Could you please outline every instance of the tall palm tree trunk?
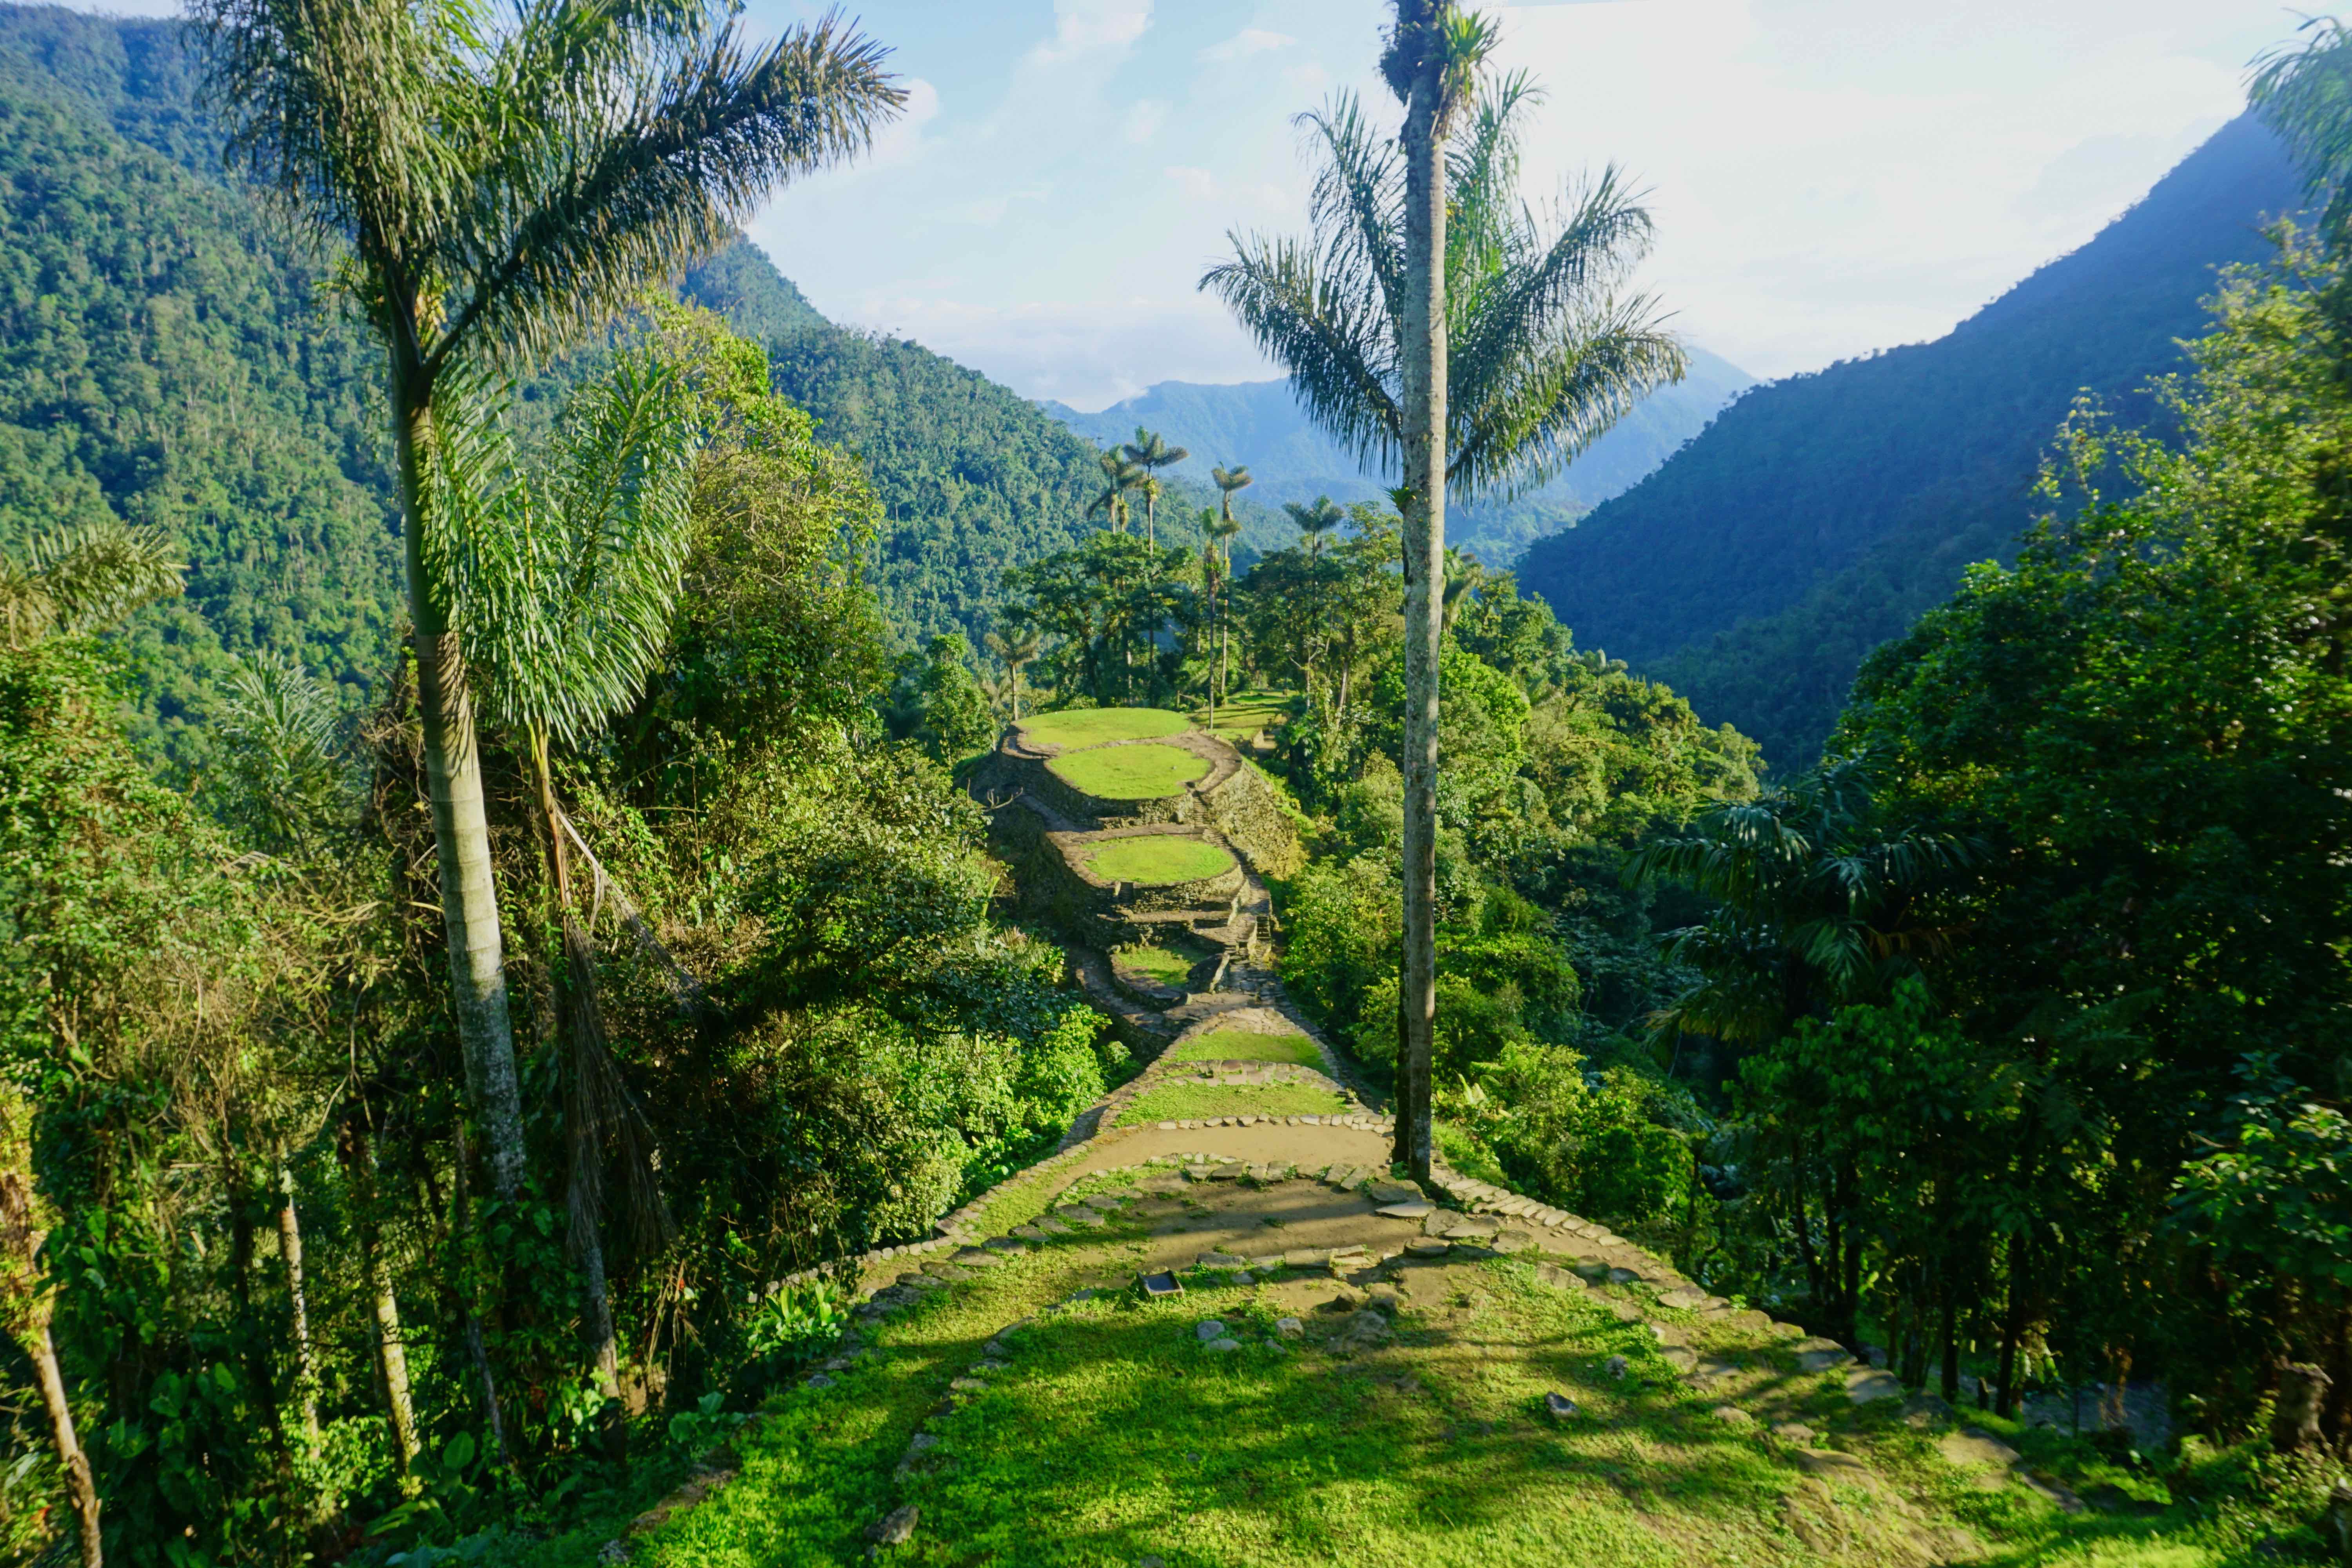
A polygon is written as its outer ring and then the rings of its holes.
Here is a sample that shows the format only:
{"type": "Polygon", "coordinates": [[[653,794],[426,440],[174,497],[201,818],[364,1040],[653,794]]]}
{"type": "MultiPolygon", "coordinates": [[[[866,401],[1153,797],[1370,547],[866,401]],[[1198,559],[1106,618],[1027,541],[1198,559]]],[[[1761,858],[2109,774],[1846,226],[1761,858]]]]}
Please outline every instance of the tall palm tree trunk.
{"type": "Polygon", "coordinates": [[[280,1251],[287,1273],[297,1390],[304,1442],[311,1458],[317,1458],[320,1437],[319,1412],[319,1372],[310,1331],[301,1235],[291,1171],[281,1168],[279,1178],[281,1201],[278,1215],[280,1251]]]}
{"type": "Polygon", "coordinates": [[[425,760],[456,1017],[470,1103],[480,1124],[493,1189],[502,1201],[519,1194],[526,1168],[520,1100],[479,753],[461,649],[433,595],[425,557],[423,449],[433,415],[422,365],[414,355],[395,351],[392,385],[408,588],[425,760]]]}
{"type": "MultiPolygon", "coordinates": [[[[1395,1156],[1418,1182],[1429,1180],[1432,1159],[1431,1087],[1436,981],[1434,865],[1444,497],[1446,468],[1445,195],[1440,50],[1424,46],[1415,70],[1404,123],[1406,295],[1403,312],[1402,395],[1403,447],[1406,688],[1402,806],[1403,940],[1399,1093],[1395,1156]]],[[[1399,27],[1434,33],[1441,0],[1398,0],[1399,27]]]]}
{"type": "Polygon", "coordinates": [[[404,1494],[414,1496],[418,1489],[412,1474],[420,1448],[396,1290],[381,1232],[374,1153],[366,1125],[355,1119],[346,1121],[340,1149],[353,1194],[356,1223],[373,1325],[375,1359],[392,1431],[404,1494]]]}

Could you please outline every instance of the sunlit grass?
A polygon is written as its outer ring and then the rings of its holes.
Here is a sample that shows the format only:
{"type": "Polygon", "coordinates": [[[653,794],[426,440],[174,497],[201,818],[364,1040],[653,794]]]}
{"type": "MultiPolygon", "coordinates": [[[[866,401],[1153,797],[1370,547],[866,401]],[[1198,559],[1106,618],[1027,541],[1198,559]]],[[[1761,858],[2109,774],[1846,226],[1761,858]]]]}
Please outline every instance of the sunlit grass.
{"type": "Polygon", "coordinates": [[[1307,1084],[1221,1085],[1193,1081],[1173,1080],[1158,1083],[1129,1100],[1120,1112],[1117,1125],[1148,1124],[1162,1121],[1240,1116],[1335,1115],[1349,1110],[1348,1103],[1333,1092],[1307,1084]]]}
{"type": "Polygon", "coordinates": [[[1169,1060],[1233,1060],[1289,1063],[1320,1068],[1324,1062],[1313,1042],[1303,1035],[1261,1033],[1239,1030],[1218,1030],[1179,1042],[1168,1054],[1169,1060]]]}
{"type": "Polygon", "coordinates": [[[1158,983],[1174,988],[1181,988],[1188,982],[1193,970],[1201,961],[1198,955],[1161,946],[1143,946],[1120,950],[1112,955],[1115,963],[1120,968],[1132,971],[1158,983]]]}
{"type": "Polygon", "coordinates": [[[1092,847],[1087,859],[1087,868],[1103,880],[1154,885],[1197,881],[1217,877],[1235,865],[1229,852],[1203,840],[1171,833],[1103,841],[1092,847]]]}
{"type": "Polygon", "coordinates": [[[1167,745],[1143,744],[1109,746],[1060,754],[1045,764],[1072,787],[1087,795],[1108,800],[1150,800],[1177,795],[1189,784],[1210,772],[1210,763],[1191,752],[1167,745]]]}
{"type": "Polygon", "coordinates": [[[1121,708],[1070,710],[1034,716],[1021,721],[1021,732],[1031,742],[1068,748],[1092,746],[1117,741],[1151,739],[1180,733],[1192,727],[1191,721],[1180,713],[1158,709],[1121,708]]]}

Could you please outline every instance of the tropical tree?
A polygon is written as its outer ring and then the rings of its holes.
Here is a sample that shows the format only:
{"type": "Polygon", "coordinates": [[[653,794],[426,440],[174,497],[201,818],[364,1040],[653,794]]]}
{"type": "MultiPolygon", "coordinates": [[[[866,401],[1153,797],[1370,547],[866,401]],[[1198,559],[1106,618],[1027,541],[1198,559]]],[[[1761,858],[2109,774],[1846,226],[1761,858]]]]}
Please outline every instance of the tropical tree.
{"type": "Polygon", "coordinates": [[[452,548],[428,502],[426,473],[452,431],[444,394],[474,377],[528,366],[585,337],[727,237],[779,181],[856,153],[905,100],[882,68],[883,51],[832,16],[790,28],[772,45],[747,49],[732,11],[714,4],[584,8],[557,0],[524,0],[492,30],[473,8],[410,5],[402,0],[196,0],[193,14],[210,53],[209,90],[227,122],[229,158],[273,190],[316,238],[351,247],[339,278],[384,347],[416,676],[456,1016],[471,1102],[483,1127],[495,1191],[511,1197],[522,1184],[524,1152],[500,931],[467,662],[479,627],[443,595],[430,562],[452,548]]]}
{"type": "Polygon", "coordinates": [[[1233,521],[1233,495],[1255,483],[1254,478],[1244,465],[1229,469],[1220,467],[1211,468],[1212,479],[1221,492],[1219,515],[1223,521],[1233,521]]]}
{"type": "Polygon", "coordinates": [[[32,539],[21,561],[0,553],[0,647],[22,648],[50,636],[70,636],[110,626],[144,605],[181,594],[184,565],[170,560],[171,551],[159,533],[110,521],[49,532],[32,539]]]}
{"type": "Polygon", "coordinates": [[[1325,541],[1325,536],[1347,521],[1348,512],[1327,495],[1318,495],[1313,503],[1284,502],[1284,510],[1302,533],[1302,540],[1310,556],[1320,556],[1325,541]]]}
{"type": "Polygon", "coordinates": [[[1010,683],[1011,716],[1016,723],[1021,716],[1020,698],[1022,671],[1037,658],[1041,645],[1039,635],[1033,627],[1013,626],[1001,632],[992,630],[984,638],[985,646],[1005,668],[1010,683]]]}
{"type": "Polygon", "coordinates": [[[1142,471],[1144,480],[1137,486],[1147,500],[1147,543],[1156,544],[1156,503],[1161,491],[1157,477],[1159,471],[1182,461],[1190,456],[1188,448],[1170,447],[1160,435],[1138,426],[1134,441],[1122,446],[1121,453],[1128,461],[1142,471]]]}
{"type": "Polygon", "coordinates": [[[1406,111],[1401,139],[1379,132],[1351,94],[1300,120],[1322,150],[1307,239],[1232,235],[1236,255],[1202,277],[1267,353],[1286,364],[1308,415],[1367,462],[1401,479],[1394,495],[1403,517],[1406,616],[1404,1068],[1401,1079],[1398,1157],[1421,1171],[1428,1160],[1426,1065],[1434,1001],[1434,800],[1445,500],[1517,492],[1547,479],[1655,386],[1683,374],[1684,352],[1661,327],[1651,298],[1619,289],[1649,244],[1651,218],[1613,167],[1570,199],[1558,225],[1546,224],[1517,195],[1519,127],[1539,95],[1524,76],[1480,85],[1479,67],[1496,38],[1493,25],[1443,0],[1399,0],[1382,73],[1406,111]]]}
{"type": "Polygon", "coordinates": [[[618,1428],[619,1360],[602,1234],[608,1142],[623,1154],[623,1205],[642,1248],[660,1246],[671,1230],[650,1163],[649,1135],[613,1059],[598,992],[593,944],[573,913],[569,821],[557,801],[550,745],[583,745],[636,701],[667,644],[691,537],[696,461],[701,444],[694,392],[682,370],[645,350],[619,354],[610,374],[575,393],[538,474],[518,471],[505,420],[459,382],[444,388],[448,418],[429,452],[426,500],[447,552],[431,561],[437,594],[474,632],[471,651],[488,719],[511,737],[526,762],[564,958],[554,991],[564,1050],[568,1243],[583,1273],[585,1328],[609,1421],[618,1428]]]}
{"type": "Polygon", "coordinates": [[[1088,506],[1086,515],[1089,520],[1100,514],[1110,529],[1124,533],[1129,517],[1128,493],[1148,477],[1145,471],[1127,460],[1118,447],[1098,453],[1098,464],[1105,477],[1106,488],[1088,506]]]}

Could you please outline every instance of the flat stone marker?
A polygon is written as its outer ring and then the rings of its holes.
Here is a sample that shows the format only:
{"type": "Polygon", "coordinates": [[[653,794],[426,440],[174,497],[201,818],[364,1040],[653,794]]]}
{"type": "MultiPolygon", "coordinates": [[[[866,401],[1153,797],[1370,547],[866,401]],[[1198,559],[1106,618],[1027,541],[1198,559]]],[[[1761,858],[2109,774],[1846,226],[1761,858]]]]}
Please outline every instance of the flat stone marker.
{"type": "Polygon", "coordinates": [[[1800,1370],[1811,1373],[1822,1372],[1850,1364],[1854,1361],[1853,1355],[1834,1341],[1818,1337],[1811,1337],[1799,1341],[1795,1347],[1800,1370]]]}
{"type": "Polygon", "coordinates": [[[1433,1205],[1424,1201],[1416,1200],[1387,1205],[1377,1209],[1376,1213],[1381,1216],[1408,1220],[1423,1220],[1434,1211],[1433,1205]]]}
{"type": "Polygon", "coordinates": [[[1558,1392],[1549,1392],[1545,1396],[1544,1403],[1547,1414],[1556,1420],[1563,1420],[1574,1417],[1579,1414],[1579,1408],[1571,1399],[1558,1392]]]}
{"type": "Polygon", "coordinates": [[[1226,1326],[1219,1320],[1210,1319],[1196,1324],[1196,1339],[1204,1343],[1224,1337],[1226,1333],[1226,1326]]]}
{"type": "Polygon", "coordinates": [[[1180,1296],[1184,1293],[1182,1285],[1171,1271],[1140,1276],[1139,1283],[1142,1293],[1147,1300],[1160,1300],[1180,1296]]]}
{"type": "Polygon", "coordinates": [[[1883,1370],[1854,1368],[1848,1371],[1846,1380],[1846,1395],[1851,1403],[1859,1405],[1888,1398],[1901,1399],[1904,1395],[1903,1385],[1895,1376],[1883,1370]]]}

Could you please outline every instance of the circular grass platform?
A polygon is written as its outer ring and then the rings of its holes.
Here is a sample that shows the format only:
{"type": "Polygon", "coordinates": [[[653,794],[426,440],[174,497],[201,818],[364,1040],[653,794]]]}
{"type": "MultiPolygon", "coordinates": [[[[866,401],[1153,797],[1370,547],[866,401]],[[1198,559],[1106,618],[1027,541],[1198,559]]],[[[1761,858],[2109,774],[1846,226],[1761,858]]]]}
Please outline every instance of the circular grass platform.
{"type": "Polygon", "coordinates": [[[1282,1062],[1322,1069],[1324,1066],[1320,1053],[1310,1039],[1299,1034],[1274,1034],[1231,1029],[1210,1032],[1178,1043],[1167,1054],[1171,1061],[1203,1060],[1282,1062]]]}
{"type": "Polygon", "coordinates": [[[1220,847],[1197,838],[1173,834],[1157,834],[1104,841],[1093,846],[1085,860],[1086,868],[1103,881],[1160,885],[1199,881],[1220,876],[1235,865],[1233,857],[1220,847]]]}
{"type": "Polygon", "coordinates": [[[1119,741],[1153,739],[1183,732],[1192,726],[1182,714],[1156,709],[1096,709],[1055,712],[1025,719],[1018,727],[1025,742],[1067,749],[1097,745],[1119,741]]]}
{"type": "Polygon", "coordinates": [[[1149,800],[1181,795],[1186,785],[1211,772],[1210,761],[1182,748],[1159,744],[1117,745],[1066,753],[1051,758],[1045,764],[1062,782],[1084,795],[1104,800],[1149,800]]]}

